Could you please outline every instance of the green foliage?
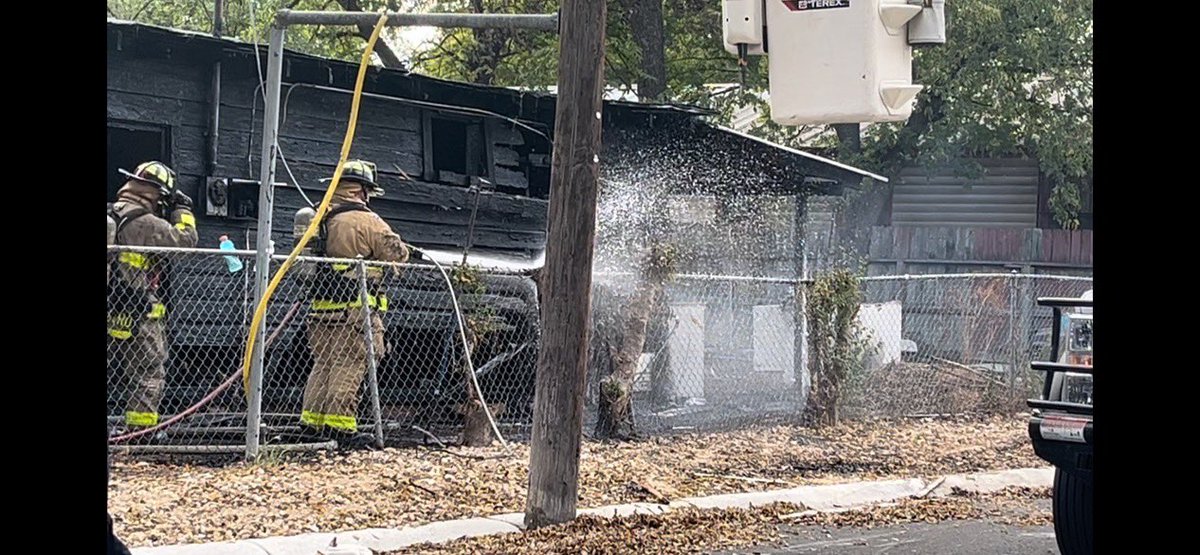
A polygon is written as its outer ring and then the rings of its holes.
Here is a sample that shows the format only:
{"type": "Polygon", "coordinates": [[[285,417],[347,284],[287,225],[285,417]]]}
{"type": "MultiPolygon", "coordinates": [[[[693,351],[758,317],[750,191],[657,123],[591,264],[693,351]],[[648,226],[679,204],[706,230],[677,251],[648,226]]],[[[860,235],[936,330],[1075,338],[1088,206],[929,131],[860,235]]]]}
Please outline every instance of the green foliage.
{"type": "MultiPolygon", "coordinates": [[[[479,82],[481,64],[494,64],[497,71],[491,84],[545,90],[557,83],[558,36],[553,34],[523,31],[485,34],[460,29],[442,31],[435,45],[414,56],[414,68],[423,73],[448,79],[479,82]],[[490,57],[486,56],[488,38],[499,43],[490,57]]],[[[720,20],[720,3],[708,0],[685,0],[663,3],[664,26],[668,81],[667,97],[681,100],[687,91],[701,88],[705,83],[737,81],[737,60],[723,50],[720,20]]],[[[629,23],[630,0],[608,0],[605,77],[611,87],[629,91],[643,78],[640,68],[641,54],[634,41],[629,23]]],[[[475,11],[474,4],[487,13],[551,13],[559,9],[558,0],[441,0],[434,4],[434,10],[456,12],[475,11]]]]}
{"type": "MultiPolygon", "coordinates": [[[[865,131],[860,154],[842,154],[841,160],[887,174],[907,165],[956,166],[966,176],[981,171],[964,160],[977,156],[1037,156],[1042,172],[1059,184],[1051,207],[1063,227],[1078,226],[1080,191],[1092,169],[1092,0],[958,0],[946,3],[948,42],[944,46],[918,49],[914,54],[914,80],[924,86],[912,117],[904,123],[870,125],[865,131]]],[[[713,108],[716,123],[729,124],[736,113],[752,106],[761,114],[748,132],[789,146],[828,147],[837,145],[836,136],[825,127],[784,127],[769,121],[767,59],[751,58],[743,76],[734,56],[723,50],[719,2],[709,0],[663,2],[668,100],[713,108]]],[[[440,31],[434,44],[411,54],[412,69],[436,77],[543,91],[557,83],[558,36],[554,34],[525,31],[478,31],[457,29],[440,31]]],[[[641,53],[632,36],[629,13],[637,0],[608,0],[605,76],[610,87],[629,90],[643,77],[640,71],[641,53]]],[[[110,16],[204,32],[211,31],[211,0],[109,0],[110,16]]],[[[361,8],[500,13],[550,13],[558,10],[559,0],[361,0],[361,8]]],[[[232,0],[226,5],[226,35],[262,42],[272,13],[282,5],[295,9],[340,9],[337,2],[310,0],[232,0]]],[[[288,46],[308,53],[356,61],[364,43],[353,28],[300,27],[288,31],[288,46]]]]}
{"type": "MultiPolygon", "coordinates": [[[[528,31],[474,30],[468,29],[441,29],[433,45],[413,55],[412,62],[414,70],[427,75],[453,80],[506,86],[517,84],[535,89],[543,89],[553,84],[557,65],[557,34],[528,31]]],[[[432,2],[432,11],[454,13],[546,13],[557,9],[557,2],[549,0],[437,0],[432,2]]]]}
{"type": "Polygon", "coordinates": [[[873,353],[876,347],[867,340],[857,321],[857,316],[863,297],[857,275],[850,270],[838,269],[819,276],[807,290],[807,314],[809,329],[811,388],[805,411],[805,418],[808,422],[821,425],[836,424],[839,417],[838,412],[850,384],[863,372],[867,358],[873,353]]]}
{"type": "Polygon", "coordinates": [[[665,283],[672,279],[677,271],[679,259],[678,249],[672,243],[662,242],[654,242],[647,250],[642,261],[642,276],[645,281],[660,284],[665,283]]]}
{"type": "Polygon", "coordinates": [[[1080,224],[1079,215],[1082,204],[1079,188],[1073,183],[1061,183],[1053,187],[1049,200],[1049,204],[1056,222],[1065,229],[1077,229],[1080,224]]]}
{"type": "MultiPolygon", "coordinates": [[[[1043,173],[1051,178],[1078,184],[1092,169],[1092,0],[960,0],[947,3],[948,42],[944,46],[914,51],[914,80],[924,86],[912,117],[907,122],[871,125],[864,134],[861,154],[841,157],[843,161],[890,175],[905,165],[954,166],[964,176],[978,175],[981,169],[965,160],[973,156],[1037,156],[1043,173]]],[[[790,146],[825,147],[836,145],[836,135],[816,128],[779,126],[768,118],[766,63],[751,63],[745,88],[715,94],[694,86],[678,98],[719,111],[718,122],[728,123],[737,109],[752,105],[761,114],[749,133],[790,146]]],[[[1079,205],[1070,200],[1072,187],[1063,187],[1062,200],[1053,208],[1064,227],[1078,220],[1079,205]]]]}
{"type": "Polygon", "coordinates": [[[487,291],[485,276],[479,267],[468,264],[455,264],[449,274],[456,293],[469,333],[469,337],[474,345],[481,345],[489,334],[497,330],[497,314],[494,307],[488,304],[481,298],[487,291]],[[467,295],[475,297],[468,300],[467,295]]]}
{"type": "MultiPolygon", "coordinates": [[[[168,27],[207,33],[212,33],[214,1],[210,0],[107,0],[108,15],[115,18],[168,27]]],[[[338,3],[324,0],[227,0],[224,5],[223,17],[224,25],[223,35],[247,42],[259,42],[265,50],[269,27],[275,13],[281,8],[300,10],[340,10],[338,3]]],[[[287,30],[287,48],[310,54],[349,61],[359,61],[365,42],[352,27],[296,26],[287,30]]],[[[359,0],[358,4],[366,11],[376,11],[386,6],[393,9],[423,3],[424,0],[407,0],[403,2],[374,0],[359,0]]]]}

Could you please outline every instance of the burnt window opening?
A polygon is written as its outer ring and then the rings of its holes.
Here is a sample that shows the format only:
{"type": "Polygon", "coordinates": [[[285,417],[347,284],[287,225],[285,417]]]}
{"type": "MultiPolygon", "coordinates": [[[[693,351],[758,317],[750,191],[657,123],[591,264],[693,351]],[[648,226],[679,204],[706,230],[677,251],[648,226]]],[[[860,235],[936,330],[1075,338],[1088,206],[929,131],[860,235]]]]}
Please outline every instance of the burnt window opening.
{"type": "Polygon", "coordinates": [[[164,126],[117,120],[109,120],[107,125],[106,142],[107,174],[107,202],[115,202],[117,192],[127,179],[124,175],[119,173],[119,168],[132,172],[140,163],[157,160],[171,166],[172,162],[170,155],[169,128],[164,126]]]}
{"type": "Polygon", "coordinates": [[[524,144],[515,149],[523,162],[522,167],[528,178],[527,194],[531,197],[541,199],[548,199],[550,186],[551,144],[544,136],[522,129],[524,144]]]}
{"type": "Polygon", "coordinates": [[[490,175],[484,129],[482,121],[437,116],[428,118],[428,142],[431,152],[427,152],[426,158],[431,167],[426,173],[426,179],[436,182],[464,186],[468,185],[471,177],[481,177],[490,180],[490,175]]]}

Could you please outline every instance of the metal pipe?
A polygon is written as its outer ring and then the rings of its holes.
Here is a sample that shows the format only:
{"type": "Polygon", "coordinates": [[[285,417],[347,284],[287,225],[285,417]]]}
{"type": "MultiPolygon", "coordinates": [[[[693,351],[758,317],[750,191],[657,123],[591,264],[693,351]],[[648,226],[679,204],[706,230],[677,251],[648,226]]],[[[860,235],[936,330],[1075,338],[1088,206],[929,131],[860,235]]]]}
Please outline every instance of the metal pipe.
{"type": "Polygon", "coordinates": [[[482,192],[482,185],[477,184],[471,187],[474,191],[473,205],[466,237],[461,265],[466,266],[469,252],[472,246],[477,215],[477,211],[479,206],[480,196],[482,192]]]}
{"type": "MultiPolygon", "coordinates": [[[[259,174],[260,184],[256,254],[256,306],[262,302],[267,292],[270,275],[272,218],[276,163],[276,152],[283,59],[283,46],[285,31],[283,27],[272,27],[270,33],[266,94],[263,124],[261,165],[259,174]]],[[[247,459],[255,457],[259,449],[263,374],[265,353],[264,342],[255,342],[252,354],[249,382],[246,446],[247,459]]],[[[266,318],[261,318],[257,332],[260,338],[266,335],[266,318]]]]}
{"type": "MultiPolygon", "coordinates": [[[[257,251],[245,249],[225,250],[209,248],[153,247],[121,245],[112,245],[107,248],[107,253],[128,252],[136,252],[172,255],[250,256],[257,255],[257,251]]],[[[428,270],[432,267],[428,264],[387,262],[381,261],[368,261],[372,267],[422,270],[428,270]]],[[[295,262],[328,263],[338,263],[351,264],[356,263],[357,259],[304,256],[296,256],[295,262]]],[[[484,267],[492,275],[524,275],[523,271],[484,267]]],[[[279,255],[271,254],[271,260],[280,261],[288,259],[288,255],[279,255]]]]}
{"type": "MultiPolygon", "coordinates": [[[[447,28],[498,29],[525,29],[558,32],[559,26],[559,14],[468,14],[446,13],[412,13],[388,12],[386,26],[427,26],[447,28]]],[[[282,9],[277,12],[275,25],[281,27],[295,25],[372,25],[378,21],[379,13],[363,12],[297,11],[282,9]]]]}
{"type": "MultiPolygon", "coordinates": [[[[112,446],[111,450],[123,453],[136,454],[232,454],[243,450],[244,446],[234,445],[122,445],[120,446],[112,446]]],[[[264,446],[264,450],[276,452],[331,450],[337,447],[336,441],[325,441],[323,442],[284,444],[279,444],[264,446]]]]}
{"type": "Polygon", "coordinates": [[[906,280],[961,279],[1002,278],[1020,280],[1024,279],[1033,280],[1046,279],[1058,281],[1083,281],[1092,282],[1094,278],[1078,276],[1062,276],[1043,274],[982,273],[961,273],[959,274],[912,274],[881,276],[872,276],[856,278],[860,281],[890,281],[900,279],[906,280]]]}
{"type": "MultiPolygon", "coordinates": [[[[210,103],[211,110],[209,126],[207,151],[208,157],[207,163],[208,175],[216,174],[219,138],[219,126],[221,87],[221,81],[223,48],[218,45],[218,59],[213,63],[211,80],[210,103]]],[[[223,10],[224,0],[215,0],[213,23],[213,36],[217,38],[221,37],[223,30],[223,10]]]]}
{"type": "MultiPolygon", "coordinates": [[[[682,273],[674,275],[674,279],[705,281],[732,282],[766,283],[787,284],[795,284],[798,280],[793,278],[779,278],[744,276],[731,276],[723,275],[682,273]]],[[[631,272],[605,272],[595,272],[595,278],[618,277],[623,277],[635,275],[631,272]]],[[[807,283],[813,280],[799,280],[799,281],[807,283]]]]}
{"type": "Polygon", "coordinates": [[[364,322],[364,328],[367,356],[368,384],[371,397],[376,443],[377,447],[382,449],[385,443],[384,432],[382,423],[374,340],[373,331],[372,310],[368,301],[369,297],[365,262],[362,256],[358,256],[358,261],[361,305],[364,322]]]}
{"type": "Polygon", "coordinates": [[[809,338],[807,289],[810,282],[808,274],[808,252],[803,248],[804,242],[800,242],[802,252],[800,281],[797,285],[799,310],[799,317],[798,328],[800,337],[799,346],[799,352],[794,354],[800,361],[800,376],[796,377],[800,385],[800,396],[799,403],[802,415],[806,408],[811,389],[811,377],[809,363],[810,356],[809,349],[809,338]]]}
{"type": "Polygon", "coordinates": [[[211,176],[216,174],[218,153],[220,112],[221,84],[222,63],[219,59],[213,63],[210,94],[210,105],[211,109],[209,127],[207,139],[207,174],[211,176]]]}

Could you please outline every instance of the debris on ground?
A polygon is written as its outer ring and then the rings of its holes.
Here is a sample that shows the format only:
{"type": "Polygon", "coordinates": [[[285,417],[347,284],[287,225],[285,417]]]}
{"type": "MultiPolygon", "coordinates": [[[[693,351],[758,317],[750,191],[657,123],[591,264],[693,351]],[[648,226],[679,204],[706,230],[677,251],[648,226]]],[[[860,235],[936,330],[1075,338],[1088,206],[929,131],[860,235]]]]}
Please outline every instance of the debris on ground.
{"type": "Polygon", "coordinates": [[[996,492],[984,494],[970,493],[955,488],[949,496],[933,498],[913,498],[845,512],[819,512],[809,511],[785,516],[789,523],[797,525],[812,525],[828,527],[850,527],[871,528],[902,523],[918,522],[935,523],[948,520],[989,520],[1005,524],[1015,524],[1032,526],[1045,525],[1052,522],[1050,513],[1035,506],[1033,500],[1050,498],[1050,488],[1009,487],[996,492]]]}
{"type": "Polygon", "coordinates": [[[1011,524],[1037,526],[1050,524],[1050,511],[1037,506],[1035,500],[1049,498],[1049,489],[1011,488],[988,494],[955,495],[930,499],[910,499],[899,503],[835,513],[822,513],[796,518],[800,506],[779,503],[748,509],[707,510],[684,508],[663,514],[645,514],[609,519],[585,516],[566,524],[547,527],[529,532],[463,539],[441,544],[422,544],[391,552],[387,555],[428,554],[459,555],[492,554],[579,554],[598,555],[634,553],[688,554],[781,543],[780,527],[801,525],[874,527],[915,522],[935,523],[947,520],[987,520],[1011,524]]]}
{"type": "MultiPolygon", "coordinates": [[[[376,527],[404,527],[436,521],[524,510],[529,447],[515,444],[510,457],[499,447],[438,449],[414,448],[334,454],[294,455],[255,464],[242,462],[215,466],[158,463],[117,458],[113,463],[108,502],[116,533],[131,546],[209,542],[314,532],[331,532],[376,527]]],[[[580,508],[809,485],[911,477],[931,478],[945,474],[1044,466],[1030,448],[1025,415],[974,419],[907,419],[899,421],[854,422],[818,429],[789,426],[775,426],[720,433],[659,438],[629,443],[585,442],[581,455],[580,508]]]]}
{"type": "Polygon", "coordinates": [[[562,525],[546,527],[529,532],[472,538],[441,544],[419,544],[388,554],[522,554],[601,555],[635,553],[653,553],[665,555],[698,553],[704,551],[779,540],[780,516],[797,510],[798,506],[786,503],[775,504],[749,509],[705,510],[693,508],[684,508],[663,514],[641,514],[610,519],[587,515],[562,525]]]}

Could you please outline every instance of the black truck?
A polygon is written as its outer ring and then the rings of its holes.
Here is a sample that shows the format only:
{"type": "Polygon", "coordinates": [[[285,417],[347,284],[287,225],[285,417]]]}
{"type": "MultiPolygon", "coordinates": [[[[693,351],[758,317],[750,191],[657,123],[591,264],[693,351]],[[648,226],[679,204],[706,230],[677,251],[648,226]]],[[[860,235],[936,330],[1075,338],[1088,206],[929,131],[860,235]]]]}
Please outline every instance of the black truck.
{"type": "Polygon", "coordinates": [[[1032,370],[1046,372],[1041,398],[1028,400],[1032,413],[1029,430],[1036,455],[1056,466],[1053,493],[1053,514],[1056,539],[1060,552],[1064,555],[1091,554],[1093,549],[1093,444],[1092,361],[1092,295],[1090,289],[1079,298],[1039,298],[1038,305],[1053,308],[1054,315],[1050,346],[1050,362],[1032,362],[1032,370]]]}

